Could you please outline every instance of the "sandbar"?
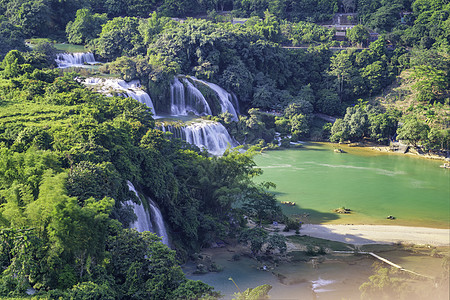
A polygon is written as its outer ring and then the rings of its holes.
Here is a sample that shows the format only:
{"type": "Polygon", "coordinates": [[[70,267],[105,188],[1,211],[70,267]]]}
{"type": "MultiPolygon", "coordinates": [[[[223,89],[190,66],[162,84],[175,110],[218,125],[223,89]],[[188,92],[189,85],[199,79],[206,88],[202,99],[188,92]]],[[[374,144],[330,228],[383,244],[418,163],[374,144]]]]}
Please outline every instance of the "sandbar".
{"type": "Polygon", "coordinates": [[[386,243],[384,244],[401,243],[421,245],[444,246],[450,246],[450,229],[443,229],[419,227],[400,226],[390,225],[329,225],[303,224],[300,230],[300,235],[305,235],[313,237],[346,243],[357,245],[386,243]]]}

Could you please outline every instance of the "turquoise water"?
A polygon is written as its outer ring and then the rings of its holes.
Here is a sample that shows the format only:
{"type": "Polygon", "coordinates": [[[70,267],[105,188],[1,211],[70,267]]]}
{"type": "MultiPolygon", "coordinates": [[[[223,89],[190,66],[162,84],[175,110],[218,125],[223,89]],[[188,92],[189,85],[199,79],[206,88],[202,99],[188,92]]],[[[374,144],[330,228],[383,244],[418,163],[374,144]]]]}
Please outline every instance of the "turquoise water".
{"type": "Polygon", "coordinates": [[[336,153],[332,150],[338,145],[311,143],[301,149],[291,150],[269,151],[255,157],[255,162],[265,173],[257,179],[261,181],[273,181],[277,186],[275,192],[279,201],[295,201],[295,206],[282,205],[284,212],[289,215],[297,215],[310,214],[306,221],[313,223],[373,224],[409,225],[431,227],[449,228],[450,212],[450,170],[439,167],[443,162],[404,155],[391,154],[360,148],[340,147],[348,153],[336,153]],[[350,208],[354,213],[348,215],[333,213],[332,210],[340,207],[350,208]],[[395,216],[397,220],[386,220],[389,215],[395,216]]]}

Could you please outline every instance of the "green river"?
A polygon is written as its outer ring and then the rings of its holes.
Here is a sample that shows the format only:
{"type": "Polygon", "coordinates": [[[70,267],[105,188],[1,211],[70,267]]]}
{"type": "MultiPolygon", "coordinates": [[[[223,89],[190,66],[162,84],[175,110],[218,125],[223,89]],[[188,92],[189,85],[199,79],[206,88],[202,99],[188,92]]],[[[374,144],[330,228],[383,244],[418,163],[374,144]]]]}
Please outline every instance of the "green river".
{"type": "Polygon", "coordinates": [[[303,148],[292,150],[268,151],[255,157],[255,162],[265,172],[257,180],[274,182],[277,186],[275,193],[279,201],[294,201],[294,206],[282,205],[284,212],[288,215],[298,216],[303,222],[318,223],[363,224],[380,224],[403,225],[443,228],[449,228],[450,212],[450,170],[439,167],[442,162],[401,154],[393,154],[357,147],[348,147],[334,144],[306,143],[303,148]],[[343,206],[352,210],[352,214],[337,214],[332,210],[343,206]],[[347,153],[336,153],[332,150],[339,147],[347,153]],[[385,219],[390,215],[395,216],[395,220],[385,219]]]}
{"type": "MultiPolygon", "coordinates": [[[[302,149],[269,151],[255,157],[255,163],[265,171],[257,180],[274,182],[277,186],[275,192],[279,201],[288,201],[295,202],[294,206],[282,205],[284,212],[289,215],[299,216],[304,222],[319,223],[360,224],[387,224],[445,228],[449,228],[450,200],[450,170],[439,167],[443,162],[399,154],[390,154],[362,148],[339,147],[348,153],[336,153],[332,151],[339,145],[314,143],[306,143],[302,149]],[[332,210],[343,206],[352,210],[351,214],[337,214],[332,210]],[[396,220],[386,220],[387,215],[394,215],[396,220]]],[[[322,299],[326,300],[343,299],[360,299],[359,286],[373,274],[372,266],[376,259],[363,255],[326,255],[316,269],[310,261],[280,261],[278,265],[267,272],[261,270],[262,263],[243,255],[239,261],[232,260],[234,254],[241,254],[241,250],[232,246],[206,250],[213,260],[224,268],[222,272],[194,275],[195,264],[186,264],[183,268],[188,278],[205,282],[224,294],[224,299],[232,299],[235,292],[263,284],[269,284],[273,287],[269,294],[272,299],[322,299]]],[[[410,269],[432,277],[440,276],[442,260],[429,255],[418,254],[410,250],[400,251],[381,251],[382,256],[410,269]]],[[[421,295],[411,300],[424,299],[421,295]]],[[[418,280],[416,284],[428,282],[418,280]]],[[[342,250],[349,250],[344,245],[342,250]]]]}

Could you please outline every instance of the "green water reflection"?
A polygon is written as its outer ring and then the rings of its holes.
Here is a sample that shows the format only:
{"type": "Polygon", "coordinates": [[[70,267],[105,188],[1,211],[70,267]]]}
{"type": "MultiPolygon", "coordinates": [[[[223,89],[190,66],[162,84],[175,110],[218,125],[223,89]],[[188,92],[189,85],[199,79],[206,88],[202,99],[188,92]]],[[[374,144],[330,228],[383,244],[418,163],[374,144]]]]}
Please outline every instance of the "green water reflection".
{"type": "Polygon", "coordinates": [[[265,152],[255,157],[256,164],[264,170],[264,174],[257,179],[261,181],[273,181],[277,186],[276,193],[279,201],[295,201],[295,206],[283,206],[284,213],[291,215],[309,213],[311,223],[379,224],[408,225],[449,228],[450,170],[438,167],[443,162],[402,155],[389,154],[360,148],[343,147],[347,153],[336,153],[332,150],[338,146],[329,144],[309,143],[302,149],[265,152]],[[335,214],[331,210],[342,206],[352,209],[354,213],[347,215],[335,214]],[[394,215],[397,220],[386,220],[387,215],[394,215]]]}

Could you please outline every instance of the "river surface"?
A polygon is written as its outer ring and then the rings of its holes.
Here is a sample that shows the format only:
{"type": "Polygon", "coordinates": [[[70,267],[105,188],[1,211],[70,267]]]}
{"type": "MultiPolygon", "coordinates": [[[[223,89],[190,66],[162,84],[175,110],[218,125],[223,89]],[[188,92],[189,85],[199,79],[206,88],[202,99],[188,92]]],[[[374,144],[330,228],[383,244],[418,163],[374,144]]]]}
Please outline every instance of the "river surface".
{"type": "MultiPolygon", "coordinates": [[[[281,262],[275,267],[268,267],[266,271],[261,270],[262,263],[244,256],[239,261],[233,261],[232,257],[236,252],[231,249],[207,249],[205,252],[212,257],[213,261],[223,267],[223,271],[216,273],[209,273],[201,275],[192,274],[196,270],[194,263],[189,263],[183,266],[183,270],[188,278],[194,280],[200,280],[210,285],[223,294],[225,300],[233,299],[235,293],[264,284],[270,284],[272,288],[269,293],[270,299],[277,300],[334,300],[338,299],[361,300],[359,287],[365,282],[369,281],[369,276],[373,275],[372,265],[376,260],[372,257],[365,255],[327,255],[322,262],[315,266],[310,262],[293,261],[281,262]],[[280,274],[284,279],[280,281],[280,274]]],[[[428,255],[414,253],[413,251],[394,251],[381,252],[380,255],[404,267],[428,276],[437,277],[443,275],[442,260],[428,255]]],[[[417,291],[421,290],[420,284],[424,285],[423,290],[429,289],[431,285],[427,280],[416,280],[414,287],[417,291]]],[[[420,300],[426,298],[419,296],[407,298],[411,300],[420,300]]],[[[442,299],[446,299],[445,292],[442,299]]]]}
{"type": "Polygon", "coordinates": [[[291,201],[297,205],[282,205],[285,214],[300,217],[304,222],[319,223],[354,224],[379,224],[402,225],[443,228],[449,228],[450,212],[450,170],[439,167],[443,162],[405,155],[385,153],[363,148],[317,143],[306,143],[303,148],[292,150],[269,151],[254,157],[257,164],[265,173],[256,180],[261,181],[270,181],[278,185],[274,191],[279,201],[291,201]],[[343,207],[353,210],[351,214],[336,214],[333,209],[343,207]],[[347,153],[336,153],[332,150],[339,147],[347,153]],[[386,220],[389,215],[395,216],[396,220],[386,220]]]}
{"type": "MultiPolygon", "coordinates": [[[[255,162],[265,173],[256,180],[274,182],[277,186],[275,193],[278,200],[295,202],[294,206],[282,204],[283,211],[288,215],[295,216],[305,222],[316,223],[359,224],[385,224],[445,228],[449,228],[450,200],[450,170],[439,167],[442,162],[404,155],[384,153],[367,149],[339,146],[347,153],[336,153],[332,151],[339,145],[315,143],[306,143],[302,149],[269,151],[255,157],[255,162]],[[350,208],[353,213],[346,215],[334,213],[333,209],[340,207],[350,208]],[[387,215],[394,215],[396,220],[386,220],[387,215]]],[[[232,299],[235,292],[267,283],[273,287],[269,294],[274,299],[360,299],[359,285],[368,280],[373,273],[371,266],[375,259],[367,256],[347,256],[339,257],[327,255],[316,268],[311,262],[294,261],[280,262],[277,266],[266,271],[261,270],[262,263],[244,256],[238,261],[232,261],[232,255],[240,252],[232,249],[210,249],[209,253],[214,261],[223,267],[223,272],[194,275],[195,265],[191,263],[183,267],[188,278],[202,281],[213,286],[224,295],[224,299],[232,299]],[[237,283],[237,288],[230,279],[237,283]]],[[[412,251],[387,251],[379,254],[411,270],[433,277],[439,276],[442,271],[441,260],[428,255],[419,255],[412,251]]],[[[421,295],[416,299],[424,299],[421,295]]]]}

